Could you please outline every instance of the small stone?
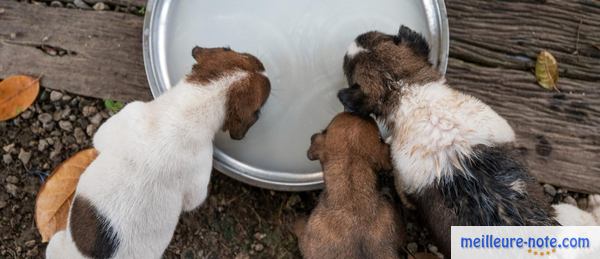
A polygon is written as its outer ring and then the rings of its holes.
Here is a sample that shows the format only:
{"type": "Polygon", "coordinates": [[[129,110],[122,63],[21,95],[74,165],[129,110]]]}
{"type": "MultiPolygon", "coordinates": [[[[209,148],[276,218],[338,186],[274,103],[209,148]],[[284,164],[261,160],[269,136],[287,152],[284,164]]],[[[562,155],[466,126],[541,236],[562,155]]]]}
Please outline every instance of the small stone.
{"type": "Polygon", "coordinates": [[[266,236],[266,234],[258,232],[257,231],[254,235],[254,237],[255,239],[260,241],[261,240],[265,238],[266,236]]]}
{"type": "Polygon", "coordinates": [[[74,0],[73,3],[76,7],[83,9],[91,9],[91,7],[86,3],[82,0],[74,0]]]}
{"type": "Polygon", "coordinates": [[[9,36],[11,40],[12,39],[16,39],[17,35],[17,33],[15,32],[11,32],[9,36]]]}
{"type": "Polygon", "coordinates": [[[3,146],[3,150],[7,153],[14,153],[16,151],[15,146],[15,145],[16,144],[13,143],[3,146]]]}
{"type": "Polygon", "coordinates": [[[107,5],[102,2],[97,2],[99,3],[94,4],[93,8],[94,10],[101,11],[109,9],[107,5]]]}
{"type": "Polygon", "coordinates": [[[27,165],[31,157],[31,153],[29,152],[27,152],[23,149],[21,149],[19,155],[18,154],[18,159],[25,165],[27,165]]]}
{"type": "Polygon", "coordinates": [[[61,152],[60,150],[54,149],[54,150],[50,152],[49,159],[54,160],[56,159],[54,158],[58,158],[58,156],[61,152]]]}
{"type": "Polygon", "coordinates": [[[63,6],[62,2],[58,1],[53,1],[50,3],[50,7],[54,7],[56,8],[63,7],[63,6]]]}
{"type": "Polygon", "coordinates": [[[577,206],[577,202],[574,198],[570,196],[566,196],[563,200],[564,203],[570,204],[574,206],[577,206]]]}
{"type": "Polygon", "coordinates": [[[259,243],[258,243],[254,245],[254,250],[258,252],[263,251],[264,249],[264,245],[259,243]]]}
{"type": "Polygon", "coordinates": [[[6,165],[8,165],[12,163],[13,161],[12,156],[9,154],[4,154],[3,157],[3,163],[6,165]]]}
{"type": "Polygon", "coordinates": [[[417,252],[418,248],[418,244],[414,242],[412,242],[407,245],[407,249],[412,253],[413,253],[413,254],[417,252]]]}
{"type": "Polygon", "coordinates": [[[32,247],[36,245],[36,240],[28,240],[30,241],[26,241],[25,244],[24,242],[25,246],[30,247],[32,247]]]}
{"type": "Polygon", "coordinates": [[[38,143],[38,150],[41,151],[45,151],[46,149],[49,145],[49,144],[45,139],[41,139],[38,143]]]}
{"type": "Polygon", "coordinates": [[[55,102],[61,100],[63,96],[63,93],[62,93],[58,91],[52,91],[50,94],[50,101],[55,102]]]}
{"type": "Polygon", "coordinates": [[[72,97],[68,95],[64,95],[61,99],[62,101],[67,102],[71,100],[72,98],[72,97]]]}
{"type": "Polygon", "coordinates": [[[86,134],[81,128],[77,127],[78,128],[75,128],[74,132],[73,136],[74,134],[75,139],[78,144],[82,144],[85,140],[86,134]]]}
{"type": "Polygon", "coordinates": [[[97,113],[97,114],[93,116],[90,120],[91,123],[97,126],[99,126],[103,118],[101,114],[102,113],[97,113]]]}
{"type": "Polygon", "coordinates": [[[544,184],[543,189],[544,187],[544,191],[548,194],[553,197],[557,194],[556,188],[553,186],[549,184],[544,184]]]}
{"type": "Polygon", "coordinates": [[[29,110],[26,111],[21,114],[21,117],[24,119],[28,119],[32,117],[33,114],[34,113],[29,110]]]}
{"type": "Polygon", "coordinates": [[[95,133],[97,129],[96,125],[90,124],[86,127],[86,133],[89,137],[93,137],[93,136],[95,133]]]}
{"type": "Polygon", "coordinates": [[[0,209],[3,209],[5,206],[6,208],[7,202],[3,200],[0,200],[0,209]]]}
{"type": "Polygon", "coordinates": [[[53,130],[56,125],[57,124],[53,121],[52,121],[48,123],[44,123],[42,126],[43,129],[49,132],[53,130]]]}
{"type": "Polygon", "coordinates": [[[82,110],[82,115],[85,117],[89,117],[96,113],[97,113],[97,108],[94,106],[84,106],[82,110]]]}
{"type": "Polygon", "coordinates": [[[66,6],[67,8],[71,8],[72,9],[77,7],[72,3],[67,3],[66,6]]]}
{"type": "Polygon", "coordinates": [[[52,121],[52,115],[51,115],[48,113],[43,113],[38,116],[38,119],[41,123],[46,124],[52,121]]]}
{"type": "Polygon", "coordinates": [[[19,181],[18,177],[14,176],[10,175],[12,176],[8,176],[6,179],[6,182],[9,183],[15,184],[19,183],[19,181]]]}
{"type": "Polygon", "coordinates": [[[5,10],[4,8],[0,8],[0,14],[2,14],[6,11],[5,10]]]}
{"type": "Polygon", "coordinates": [[[59,121],[59,123],[58,123],[60,128],[65,131],[69,132],[73,131],[73,126],[71,122],[69,121],[59,121]]]}
{"type": "Polygon", "coordinates": [[[7,185],[6,183],[5,189],[6,187],[6,192],[13,196],[16,196],[17,195],[18,187],[16,185],[9,183],[7,185]]]}
{"type": "Polygon", "coordinates": [[[432,253],[436,254],[438,252],[438,248],[435,246],[431,244],[428,245],[428,250],[432,253]]]}
{"type": "Polygon", "coordinates": [[[68,118],[71,113],[71,109],[68,107],[67,107],[60,112],[60,117],[61,119],[65,119],[68,118]]]}

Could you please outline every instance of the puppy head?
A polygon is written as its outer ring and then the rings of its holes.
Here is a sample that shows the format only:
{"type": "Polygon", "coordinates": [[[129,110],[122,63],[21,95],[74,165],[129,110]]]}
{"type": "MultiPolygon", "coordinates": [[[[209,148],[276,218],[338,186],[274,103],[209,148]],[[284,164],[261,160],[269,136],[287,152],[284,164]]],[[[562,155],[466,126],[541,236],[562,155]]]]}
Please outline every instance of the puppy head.
{"type": "Polygon", "coordinates": [[[192,71],[187,77],[188,82],[207,84],[238,72],[245,72],[247,76],[232,84],[227,93],[226,114],[222,130],[229,132],[231,138],[238,140],[243,138],[249,129],[258,119],[260,114],[260,110],[265,103],[270,93],[270,82],[265,73],[265,69],[262,63],[255,57],[249,54],[236,52],[228,48],[207,48],[195,47],[192,51],[192,55],[196,62],[193,66],[192,71]]]}
{"type": "Polygon", "coordinates": [[[375,170],[392,170],[389,146],[382,141],[379,134],[379,130],[376,123],[372,118],[359,116],[345,112],[337,115],[330,123],[327,128],[320,133],[314,134],[311,138],[311,145],[307,153],[309,160],[319,160],[324,164],[332,159],[341,158],[349,158],[354,161],[365,160],[370,163],[375,170]]]}
{"type": "Polygon", "coordinates": [[[441,76],[432,66],[428,60],[430,50],[428,44],[422,35],[402,25],[397,35],[390,35],[378,32],[369,32],[358,36],[349,48],[344,58],[344,72],[350,87],[339,92],[338,97],[347,110],[364,115],[373,113],[380,116],[387,97],[393,92],[398,91],[406,85],[438,80],[441,76]]]}

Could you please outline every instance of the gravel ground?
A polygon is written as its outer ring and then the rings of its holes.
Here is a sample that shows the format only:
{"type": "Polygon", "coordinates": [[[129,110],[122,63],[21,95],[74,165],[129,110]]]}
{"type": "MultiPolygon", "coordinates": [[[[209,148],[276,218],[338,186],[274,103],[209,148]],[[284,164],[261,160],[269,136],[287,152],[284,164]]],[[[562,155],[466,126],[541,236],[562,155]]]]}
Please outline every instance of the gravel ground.
{"type": "MultiPolygon", "coordinates": [[[[0,258],[42,258],[45,247],[36,229],[33,217],[35,198],[43,177],[52,171],[55,166],[75,153],[91,146],[91,138],[96,130],[112,113],[105,108],[102,100],[69,95],[59,92],[42,89],[34,105],[14,119],[0,123],[0,154],[2,158],[0,165],[0,258]]],[[[277,192],[251,187],[214,172],[209,198],[200,209],[182,216],[174,237],[165,254],[165,258],[298,258],[299,254],[295,237],[291,231],[291,227],[297,218],[308,214],[315,204],[319,192],[289,193],[277,192]]],[[[409,236],[407,249],[411,251],[437,251],[429,239],[426,229],[420,226],[413,212],[403,210],[409,236]]],[[[587,207],[587,195],[568,192],[550,185],[543,185],[548,199],[555,203],[561,201],[578,205],[583,208],[587,207]]],[[[392,186],[391,176],[386,175],[382,177],[382,190],[390,199],[399,204],[392,186]]]]}

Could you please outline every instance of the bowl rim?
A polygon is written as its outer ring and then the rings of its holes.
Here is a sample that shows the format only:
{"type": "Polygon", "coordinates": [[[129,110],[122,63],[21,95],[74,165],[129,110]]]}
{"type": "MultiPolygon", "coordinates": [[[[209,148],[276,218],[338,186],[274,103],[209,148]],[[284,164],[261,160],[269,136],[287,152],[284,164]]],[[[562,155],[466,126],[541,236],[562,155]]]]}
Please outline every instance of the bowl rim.
{"type": "MultiPolygon", "coordinates": [[[[305,174],[298,174],[287,172],[265,170],[241,162],[231,157],[214,145],[213,168],[232,178],[257,187],[280,191],[307,191],[321,189],[323,186],[322,171],[305,174]]],[[[157,25],[163,24],[169,6],[167,3],[173,0],[151,0],[147,2],[143,28],[143,57],[145,69],[150,89],[155,99],[167,89],[164,84],[166,75],[159,70],[164,66],[159,66],[161,53],[157,53],[156,49],[161,28],[157,25]]],[[[446,73],[448,63],[449,45],[449,32],[447,16],[444,0],[421,0],[427,16],[429,32],[432,37],[432,41],[437,43],[431,47],[437,49],[437,68],[442,74],[446,73]]]]}

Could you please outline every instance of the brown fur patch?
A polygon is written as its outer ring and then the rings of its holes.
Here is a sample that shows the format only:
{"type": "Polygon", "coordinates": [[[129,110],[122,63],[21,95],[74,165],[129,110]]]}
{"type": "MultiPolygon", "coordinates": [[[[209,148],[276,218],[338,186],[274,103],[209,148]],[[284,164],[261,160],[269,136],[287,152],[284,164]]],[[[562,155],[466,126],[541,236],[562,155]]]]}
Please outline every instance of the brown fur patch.
{"type": "Polygon", "coordinates": [[[233,139],[242,139],[251,126],[259,119],[261,107],[264,105],[270,93],[270,88],[271,90],[269,79],[263,75],[255,72],[251,74],[246,78],[239,81],[230,87],[228,94],[226,116],[226,118],[223,126],[223,130],[228,130],[233,139]]]}
{"type": "Polygon", "coordinates": [[[230,74],[235,71],[260,72],[264,72],[265,70],[263,64],[255,57],[246,53],[239,53],[228,48],[207,48],[195,47],[192,51],[192,57],[196,60],[196,64],[193,65],[191,73],[187,75],[187,81],[193,83],[206,84],[219,79],[230,74]]]}
{"type": "Polygon", "coordinates": [[[98,213],[97,209],[93,206],[89,200],[80,196],[76,196],[73,202],[70,214],[70,229],[74,243],[80,252],[85,256],[95,258],[109,258],[114,254],[118,247],[118,243],[116,235],[106,218],[102,215],[98,213]]]}
{"type": "Polygon", "coordinates": [[[305,258],[398,258],[400,249],[405,241],[404,225],[400,223],[400,217],[393,206],[377,189],[377,171],[382,170],[391,170],[391,160],[388,146],[380,140],[379,132],[374,120],[362,118],[348,113],[342,113],[335,117],[326,130],[313,136],[311,146],[308,152],[309,158],[320,160],[324,172],[325,188],[319,199],[319,203],[312,213],[304,230],[299,238],[300,250],[305,258]]]}
{"type": "Polygon", "coordinates": [[[227,94],[226,113],[226,117],[223,126],[223,131],[229,131],[230,135],[233,139],[242,139],[251,126],[258,120],[261,107],[264,105],[270,93],[271,88],[269,79],[263,73],[265,69],[262,63],[255,56],[245,53],[239,53],[227,48],[205,48],[195,47],[192,51],[192,55],[197,63],[193,66],[192,71],[187,77],[188,82],[200,84],[207,84],[213,81],[218,80],[237,71],[242,71],[248,73],[248,76],[230,86],[227,94]]]}

